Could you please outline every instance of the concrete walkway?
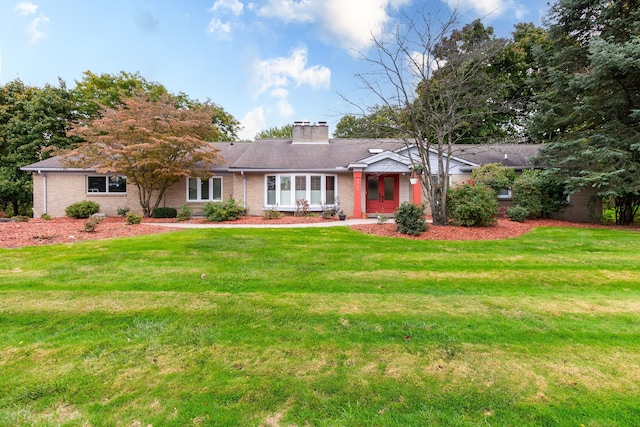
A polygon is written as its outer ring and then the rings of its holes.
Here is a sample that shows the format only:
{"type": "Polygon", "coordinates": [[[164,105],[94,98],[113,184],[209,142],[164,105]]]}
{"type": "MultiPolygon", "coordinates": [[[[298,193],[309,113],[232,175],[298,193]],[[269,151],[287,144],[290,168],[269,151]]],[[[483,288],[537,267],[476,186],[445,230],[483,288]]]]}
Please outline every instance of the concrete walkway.
{"type": "MultiPolygon", "coordinates": [[[[238,224],[226,223],[222,224],[213,222],[196,224],[192,223],[142,223],[148,225],[160,226],[178,228],[297,228],[320,227],[347,226],[359,224],[373,224],[377,223],[377,218],[369,218],[367,219],[348,219],[344,221],[327,221],[307,223],[283,224],[238,224]]],[[[393,222],[391,218],[388,222],[393,222]]]]}

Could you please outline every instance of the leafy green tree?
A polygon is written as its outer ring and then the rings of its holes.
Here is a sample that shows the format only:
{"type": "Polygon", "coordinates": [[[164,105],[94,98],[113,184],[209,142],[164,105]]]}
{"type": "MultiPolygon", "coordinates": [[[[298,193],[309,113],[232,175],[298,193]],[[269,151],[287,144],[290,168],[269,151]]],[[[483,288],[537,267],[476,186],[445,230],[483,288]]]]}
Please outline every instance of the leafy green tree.
{"type": "Polygon", "coordinates": [[[272,127],[266,130],[264,130],[256,134],[255,139],[291,139],[293,136],[293,125],[289,124],[281,127],[272,127]]]}
{"type": "MultiPolygon", "coordinates": [[[[124,98],[132,97],[139,93],[144,93],[152,100],[157,100],[170,94],[164,85],[156,82],[150,82],[138,73],[129,73],[121,70],[118,74],[111,74],[105,73],[97,75],[87,70],[80,81],[76,81],[76,86],[73,91],[74,97],[78,104],[78,108],[87,116],[92,119],[99,115],[103,107],[116,108],[125,104],[124,98]]],[[[203,102],[192,99],[184,93],[171,96],[175,103],[177,108],[192,108],[198,106],[206,106],[212,113],[212,124],[218,129],[220,140],[231,141],[237,140],[240,123],[234,117],[219,106],[209,100],[203,102]]]]}
{"type": "Polygon", "coordinates": [[[525,130],[532,113],[531,109],[533,96],[540,87],[543,76],[535,53],[544,50],[549,51],[550,47],[546,30],[531,23],[520,23],[515,25],[511,40],[507,44],[499,55],[492,67],[495,73],[500,76],[505,85],[504,109],[494,116],[494,126],[498,126],[504,133],[505,137],[519,141],[524,141],[526,137],[525,130]]]}
{"type": "Polygon", "coordinates": [[[535,115],[528,130],[533,139],[548,143],[542,151],[541,160],[562,179],[571,193],[593,188],[597,197],[614,198],[618,224],[630,224],[640,205],[640,87],[640,3],[636,0],[558,0],[550,10],[549,40],[553,49],[541,50],[539,62],[543,65],[546,80],[535,98],[535,115]]]}
{"type": "Polygon", "coordinates": [[[32,199],[32,178],[30,173],[21,171],[20,167],[51,157],[51,149],[68,147],[73,141],[65,135],[78,115],[77,108],[64,82],[60,80],[58,86],[46,85],[42,88],[28,86],[19,80],[13,80],[0,88],[0,211],[11,205],[14,215],[27,215],[31,213],[32,199]]]}
{"type": "Polygon", "coordinates": [[[402,133],[401,129],[399,129],[395,122],[395,117],[401,114],[401,111],[394,111],[390,106],[378,105],[369,109],[367,113],[360,116],[350,114],[344,115],[337,124],[334,134],[334,138],[400,138],[402,133]]]}

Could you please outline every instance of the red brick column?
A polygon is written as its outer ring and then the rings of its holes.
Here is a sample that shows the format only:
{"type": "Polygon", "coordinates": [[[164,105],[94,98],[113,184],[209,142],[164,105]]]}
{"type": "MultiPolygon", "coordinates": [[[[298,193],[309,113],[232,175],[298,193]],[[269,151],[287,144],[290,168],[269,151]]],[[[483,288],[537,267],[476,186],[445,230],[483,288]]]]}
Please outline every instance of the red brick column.
{"type": "Polygon", "coordinates": [[[421,180],[417,180],[419,181],[416,184],[412,184],[412,203],[420,205],[422,202],[422,187],[421,180]]]}
{"type": "Polygon", "coordinates": [[[353,207],[354,207],[353,212],[353,217],[358,218],[362,217],[362,171],[353,171],[353,207]]]}

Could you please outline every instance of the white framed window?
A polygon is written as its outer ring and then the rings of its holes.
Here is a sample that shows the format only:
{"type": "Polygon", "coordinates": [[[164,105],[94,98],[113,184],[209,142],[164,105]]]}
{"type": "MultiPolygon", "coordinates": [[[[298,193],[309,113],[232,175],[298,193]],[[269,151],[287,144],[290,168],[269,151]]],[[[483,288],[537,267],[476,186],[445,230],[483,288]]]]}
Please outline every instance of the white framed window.
{"type": "Polygon", "coordinates": [[[87,193],[96,194],[94,193],[103,194],[107,194],[111,193],[116,194],[123,194],[127,192],[126,185],[126,177],[122,176],[87,176],[87,193]]]}
{"type": "Polygon", "coordinates": [[[200,201],[222,201],[222,177],[212,177],[208,179],[194,178],[187,178],[187,201],[195,202],[200,201]]]}
{"type": "Polygon", "coordinates": [[[265,176],[265,206],[277,206],[283,208],[295,208],[297,200],[303,199],[308,201],[311,208],[319,208],[324,204],[332,205],[336,203],[337,199],[337,176],[333,175],[313,174],[275,174],[265,176]]]}
{"type": "Polygon", "coordinates": [[[512,197],[512,193],[511,189],[507,188],[503,189],[501,189],[497,194],[498,199],[511,199],[512,197]]]}

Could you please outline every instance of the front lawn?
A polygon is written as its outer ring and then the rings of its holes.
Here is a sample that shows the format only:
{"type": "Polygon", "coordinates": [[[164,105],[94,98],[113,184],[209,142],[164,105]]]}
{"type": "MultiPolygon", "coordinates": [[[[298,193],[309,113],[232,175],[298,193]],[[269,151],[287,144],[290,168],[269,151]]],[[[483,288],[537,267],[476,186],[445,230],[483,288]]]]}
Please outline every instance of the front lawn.
{"type": "Polygon", "coordinates": [[[104,425],[383,426],[397,425],[512,426],[517,425],[636,426],[640,410],[640,233],[597,229],[542,228],[519,238],[501,241],[441,242],[373,237],[341,227],[313,229],[206,229],[75,244],[0,250],[0,426],[104,425]]]}

